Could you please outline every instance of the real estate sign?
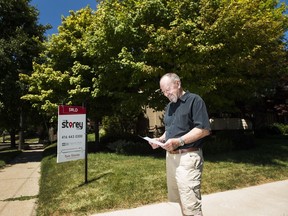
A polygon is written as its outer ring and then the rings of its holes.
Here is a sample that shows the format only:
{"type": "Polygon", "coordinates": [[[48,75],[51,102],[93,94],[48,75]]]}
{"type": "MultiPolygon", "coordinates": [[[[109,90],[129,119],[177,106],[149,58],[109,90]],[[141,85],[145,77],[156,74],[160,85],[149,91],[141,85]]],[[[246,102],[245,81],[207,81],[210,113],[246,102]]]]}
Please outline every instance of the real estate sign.
{"type": "Polygon", "coordinates": [[[74,160],[83,159],[85,158],[85,153],[86,131],[86,108],[79,106],[71,106],[59,105],[58,108],[58,130],[57,137],[58,135],[57,142],[57,163],[65,162],[74,160]]]}

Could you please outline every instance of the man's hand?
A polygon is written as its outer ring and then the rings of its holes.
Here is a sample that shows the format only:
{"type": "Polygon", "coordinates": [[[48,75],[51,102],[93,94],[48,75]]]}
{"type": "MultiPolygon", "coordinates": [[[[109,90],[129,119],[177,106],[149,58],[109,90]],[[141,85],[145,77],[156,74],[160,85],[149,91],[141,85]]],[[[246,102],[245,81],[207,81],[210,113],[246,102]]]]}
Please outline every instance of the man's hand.
{"type": "MultiPolygon", "coordinates": [[[[160,147],[159,145],[151,143],[150,141],[149,143],[153,149],[156,149],[160,147]]],[[[160,142],[162,142],[164,141],[159,138],[154,138],[154,140],[156,140],[160,142]]]]}
{"type": "Polygon", "coordinates": [[[165,143],[164,146],[161,147],[163,148],[167,151],[172,151],[179,147],[180,144],[179,139],[179,138],[170,138],[172,139],[168,139],[165,143]]]}

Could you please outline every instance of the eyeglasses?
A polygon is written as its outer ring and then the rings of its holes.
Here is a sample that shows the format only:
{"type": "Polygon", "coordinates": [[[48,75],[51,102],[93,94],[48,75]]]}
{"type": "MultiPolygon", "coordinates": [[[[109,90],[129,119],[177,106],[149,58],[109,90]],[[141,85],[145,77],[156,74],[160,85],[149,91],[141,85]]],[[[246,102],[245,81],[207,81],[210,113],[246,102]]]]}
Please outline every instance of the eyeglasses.
{"type": "Polygon", "coordinates": [[[175,89],[180,87],[181,84],[179,83],[181,82],[175,81],[171,83],[167,85],[166,84],[167,88],[164,90],[160,88],[161,91],[163,95],[167,96],[170,92],[171,94],[171,91],[175,89]]]}
{"type": "Polygon", "coordinates": [[[170,93],[171,89],[171,85],[169,86],[164,90],[161,90],[161,91],[163,95],[168,95],[170,93]]]}

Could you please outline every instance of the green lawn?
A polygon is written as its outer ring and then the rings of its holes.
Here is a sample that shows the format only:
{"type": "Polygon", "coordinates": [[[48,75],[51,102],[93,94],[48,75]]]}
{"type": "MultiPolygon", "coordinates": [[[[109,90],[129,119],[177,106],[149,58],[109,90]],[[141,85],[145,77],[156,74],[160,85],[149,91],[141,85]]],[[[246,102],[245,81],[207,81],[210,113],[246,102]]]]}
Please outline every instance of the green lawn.
{"type": "MultiPolygon", "coordinates": [[[[42,162],[42,168],[38,208],[37,215],[85,215],[118,209],[135,207],[151,203],[156,203],[166,201],[165,157],[143,156],[128,156],[111,153],[91,153],[88,157],[88,184],[84,184],[84,160],[56,164],[56,146],[54,145],[45,150],[44,156],[42,162]]],[[[202,189],[202,193],[206,194],[270,182],[279,180],[288,179],[288,140],[287,139],[277,139],[257,140],[257,147],[248,151],[243,151],[213,155],[205,155],[205,160],[202,189]]]]}

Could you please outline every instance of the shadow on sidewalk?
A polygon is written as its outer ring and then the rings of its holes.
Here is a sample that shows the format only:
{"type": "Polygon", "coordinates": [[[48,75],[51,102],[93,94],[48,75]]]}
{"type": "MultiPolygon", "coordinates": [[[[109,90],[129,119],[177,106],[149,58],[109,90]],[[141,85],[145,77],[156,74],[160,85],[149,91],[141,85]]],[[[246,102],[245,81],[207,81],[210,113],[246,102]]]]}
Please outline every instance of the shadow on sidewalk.
{"type": "Polygon", "coordinates": [[[13,160],[12,159],[11,164],[25,163],[32,162],[40,162],[42,159],[42,155],[44,148],[38,148],[40,147],[34,148],[33,147],[28,150],[23,150],[23,152],[13,160]]]}

